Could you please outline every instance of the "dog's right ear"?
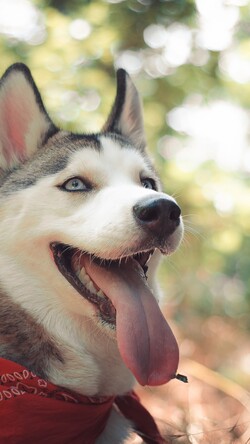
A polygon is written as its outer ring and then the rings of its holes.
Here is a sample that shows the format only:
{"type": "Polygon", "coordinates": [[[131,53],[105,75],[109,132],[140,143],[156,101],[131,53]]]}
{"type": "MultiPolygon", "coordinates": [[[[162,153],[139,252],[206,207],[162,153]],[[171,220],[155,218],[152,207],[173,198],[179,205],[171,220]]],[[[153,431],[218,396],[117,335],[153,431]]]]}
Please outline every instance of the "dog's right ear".
{"type": "Polygon", "coordinates": [[[58,131],[51,121],[45,109],[39,92],[27,66],[21,63],[16,63],[7,69],[0,82],[0,168],[4,170],[11,170],[32,156],[38,148],[42,146],[49,136],[58,131]]]}
{"type": "Polygon", "coordinates": [[[104,132],[112,132],[120,134],[124,136],[130,140],[134,146],[140,150],[144,149],[146,145],[143,120],[141,101],[137,90],[130,77],[124,69],[119,69],[117,72],[117,91],[115,101],[113,107],[106,123],[103,129],[104,132]]]}

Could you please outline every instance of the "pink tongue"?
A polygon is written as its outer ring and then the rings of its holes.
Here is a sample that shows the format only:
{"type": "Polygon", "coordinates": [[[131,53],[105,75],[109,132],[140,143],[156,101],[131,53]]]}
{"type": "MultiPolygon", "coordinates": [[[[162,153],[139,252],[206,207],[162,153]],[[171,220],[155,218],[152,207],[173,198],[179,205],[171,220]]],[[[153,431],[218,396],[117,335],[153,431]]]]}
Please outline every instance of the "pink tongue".
{"type": "Polygon", "coordinates": [[[154,297],[147,284],[140,265],[134,260],[130,260],[125,264],[119,265],[113,265],[109,268],[104,268],[89,260],[88,256],[84,256],[81,261],[87,272],[94,282],[104,293],[111,301],[116,310],[116,323],[118,347],[121,355],[126,365],[131,371],[141,385],[160,385],[165,383],[172,379],[176,373],[179,359],[179,349],[175,338],[170,328],[162,314],[154,297]]]}

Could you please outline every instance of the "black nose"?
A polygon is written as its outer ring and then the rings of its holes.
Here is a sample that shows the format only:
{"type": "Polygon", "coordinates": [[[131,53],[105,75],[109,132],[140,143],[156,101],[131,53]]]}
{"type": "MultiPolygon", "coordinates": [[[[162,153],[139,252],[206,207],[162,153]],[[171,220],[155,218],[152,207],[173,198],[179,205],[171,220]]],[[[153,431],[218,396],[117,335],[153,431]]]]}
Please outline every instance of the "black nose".
{"type": "Polygon", "coordinates": [[[156,235],[164,236],[172,234],[177,227],[180,223],[180,219],[181,211],[178,205],[174,202],[163,197],[157,198],[153,197],[147,198],[140,201],[133,207],[133,213],[136,220],[140,225],[147,229],[148,229],[156,235]]]}

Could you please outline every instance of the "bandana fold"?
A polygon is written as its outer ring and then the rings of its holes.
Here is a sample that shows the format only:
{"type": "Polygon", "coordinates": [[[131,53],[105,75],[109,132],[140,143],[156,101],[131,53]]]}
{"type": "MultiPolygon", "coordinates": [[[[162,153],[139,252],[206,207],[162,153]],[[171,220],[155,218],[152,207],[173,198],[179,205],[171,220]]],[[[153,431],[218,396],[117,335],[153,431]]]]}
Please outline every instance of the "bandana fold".
{"type": "Polygon", "coordinates": [[[47,441],[51,444],[93,444],[103,431],[108,420],[113,404],[117,406],[121,413],[134,424],[136,433],[142,437],[147,444],[162,444],[167,442],[161,436],[154,420],[150,414],[141,404],[137,395],[133,392],[123,396],[113,397],[87,397],[57,386],[41,378],[21,365],[14,362],[0,358],[0,443],[5,442],[9,444],[43,444],[47,441]]]}

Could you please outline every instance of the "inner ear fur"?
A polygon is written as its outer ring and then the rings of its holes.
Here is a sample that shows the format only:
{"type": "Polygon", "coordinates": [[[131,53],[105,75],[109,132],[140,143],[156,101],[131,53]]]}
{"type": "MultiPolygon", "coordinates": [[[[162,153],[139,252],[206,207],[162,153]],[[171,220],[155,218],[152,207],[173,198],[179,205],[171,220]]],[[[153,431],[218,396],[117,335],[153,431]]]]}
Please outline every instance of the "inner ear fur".
{"type": "Polygon", "coordinates": [[[49,117],[42,101],[41,96],[37,88],[30,72],[27,66],[21,63],[16,63],[8,68],[4,74],[0,82],[0,168],[11,170],[32,156],[38,148],[40,148],[49,136],[56,132],[56,128],[49,117]]]}

